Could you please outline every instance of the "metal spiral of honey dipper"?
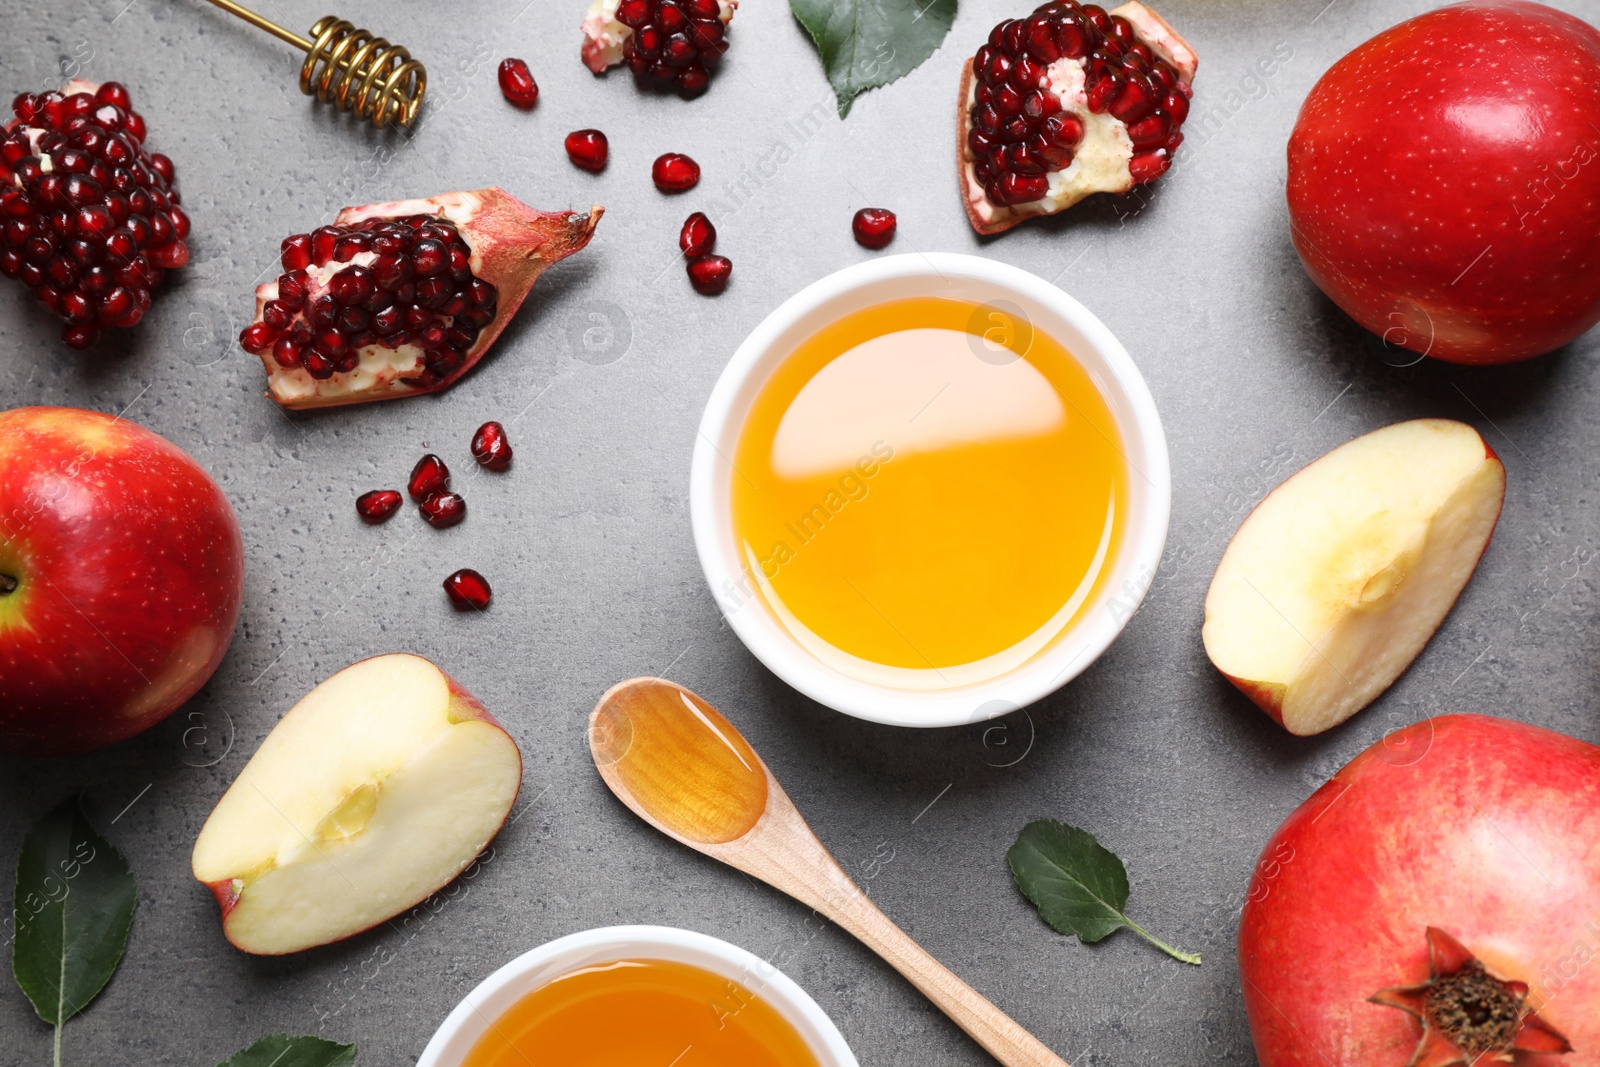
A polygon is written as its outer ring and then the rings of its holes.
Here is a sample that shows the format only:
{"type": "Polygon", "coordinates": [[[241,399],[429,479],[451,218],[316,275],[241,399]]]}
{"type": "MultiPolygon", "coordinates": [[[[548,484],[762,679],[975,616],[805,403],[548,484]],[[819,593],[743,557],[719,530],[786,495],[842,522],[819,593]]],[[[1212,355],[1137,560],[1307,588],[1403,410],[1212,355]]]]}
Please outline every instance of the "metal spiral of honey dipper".
{"type": "Polygon", "coordinates": [[[307,53],[298,81],[302,91],[383,129],[391,125],[411,126],[424,101],[427,74],[422,63],[412,58],[408,51],[344,20],[325,15],[310,28],[311,41],[230,0],[208,1],[307,53]]]}

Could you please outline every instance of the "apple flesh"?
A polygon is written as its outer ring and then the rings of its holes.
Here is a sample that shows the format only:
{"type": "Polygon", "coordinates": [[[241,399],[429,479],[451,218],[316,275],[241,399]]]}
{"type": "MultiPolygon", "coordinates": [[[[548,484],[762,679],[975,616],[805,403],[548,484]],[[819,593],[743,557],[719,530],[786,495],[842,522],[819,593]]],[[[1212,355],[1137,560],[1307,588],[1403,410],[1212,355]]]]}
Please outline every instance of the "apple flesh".
{"type": "Polygon", "coordinates": [[[104,747],[151,727],[192,697],[215,671],[231,642],[242,603],[244,551],[238,523],[225,494],[203,468],[177,446],[133,422],[96,412],[65,408],[30,407],[0,412],[0,752],[23,755],[65,755],[104,747]]]}
{"type": "Polygon", "coordinates": [[[1413,661],[1449,612],[1488,545],[1504,500],[1505,474],[1500,460],[1472,427],[1451,420],[1425,419],[1397,424],[1359,437],[1315,460],[1268,494],[1236,532],[1217,568],[1206,599],[1203,641],[1212,663],[1279,724],[1298,736],[1318,733],[1346,720],[1382,693],[1413,661]]]}
{"type": "Polygon", "coordinates": [[[432,662],[412,654],[389,654],[362,661],[335,674],[312,690],[277,724],[211,813],[193,848],[193,874],[210,888],[221,906],[224,934],[245,952],[267,955],[290,953],[354,935],[407,910],[450,882],[479,855],[504,822],[520,790],[521,760],[517,745],[482,705],[432,662]]]}
{"type": "Polygon", "coordinates": [[[1600,31],[1571,15],[1526,0],[1476,0],[1429,12],[1393,27],[1348,53],[1319,80],[1304,103],[1289,141],[1287,191],[1292,240],[1314,282],[1343,310],[1389,344],[1453,362],[1489,364],[1530,358],[1568,343],[1600,321],[1600,130],[1600,31]]]}
{"type": "Polygon", "coordinates": [[[1596,1067],[1600,1062],[1600,762],[1600,748],[1550,730],[1481,715],[1453,715],[1422,721],[1390,734],[1357,757],[1285,820],[1261,853],[1240,919],[1239,958],[1242,991],[1261,1067],[1389,1067],[1516,1063],[1522,1067],[1596,1067]],[[1439,961],[1430,959],[1431,926],[1479,960],[1485,974],[1514,994],[1516,982],[1527,985],[1521,1029],[1477,1055],[1466,1053],[1428,1013],[1397,1008],[1398,993],[1424,985],[1439,961]]]}

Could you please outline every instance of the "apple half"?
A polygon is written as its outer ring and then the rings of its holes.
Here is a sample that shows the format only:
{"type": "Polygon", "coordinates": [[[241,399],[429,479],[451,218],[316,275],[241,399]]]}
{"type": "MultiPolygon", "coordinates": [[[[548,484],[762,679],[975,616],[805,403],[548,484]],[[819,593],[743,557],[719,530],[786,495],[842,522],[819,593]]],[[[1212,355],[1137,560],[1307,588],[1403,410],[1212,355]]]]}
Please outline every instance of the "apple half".
{"type": "Polygon", "coordinates": [[[1453,606],[1489,543],[1505,498],[1503,463],[1472,427],[1452,420],[1422,419],[1393,425],[1356,438],[1305,466],[1265,497],[1236,532],[1218,566],[1206,597],[1203,641],[1211,662],[1235,685],[1289,732],[1306,737],[1340,724],[1379,696],[1416,658],[1453,606]]]}
{"type": "Polygon", "coordinates": [[[358,662],[320,683],[280,720],[215,807],[198,836],[192,858],[193,874],[217,896],[226,938],[242,951],[266,956],[290,953],[352,936],[407,910],[450,882],[474,861],[502,825],[518,795],[522,768],[518,746],[483,706],[435,664],[412,654],[389,654],[358,662]]]}

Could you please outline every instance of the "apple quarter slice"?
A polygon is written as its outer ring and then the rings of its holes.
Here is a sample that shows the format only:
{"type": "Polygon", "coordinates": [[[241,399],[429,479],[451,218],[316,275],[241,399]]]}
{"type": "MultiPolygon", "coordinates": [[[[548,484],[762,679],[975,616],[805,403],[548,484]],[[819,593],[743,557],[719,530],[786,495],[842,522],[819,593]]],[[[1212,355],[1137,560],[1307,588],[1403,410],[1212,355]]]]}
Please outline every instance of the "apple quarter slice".
{"type": "Polygon", "coordinates": [[[424,900],[470,865],[501,827],[519,792],[522,767],[518,746],[482,705],[432,662],[412,654],[391,654],[360,661],[320,683],[278,722],[209,816],[196,842],[192,859],[194,876],[210,888],[221,906],[224,934],[236,947],[251,953],[276,956],[331,942],[373,927],[424,900]]]}
{"type": "Polygon", "coordinates": [[[1375,699],[1410,665],[1442,622],[1470,578],[1493,533],[1504,500],[1505,474],[1501,461],[1472,427],[1452,420],[1422,419],[1389,426],[1352,440],[1303,467],[1264,498],[1235,533],[1218,566],[1206,597],[1203,639],[1210,660],[1228,679],[1292,734],[1313,735],[1341,723],[1375,699]]]}

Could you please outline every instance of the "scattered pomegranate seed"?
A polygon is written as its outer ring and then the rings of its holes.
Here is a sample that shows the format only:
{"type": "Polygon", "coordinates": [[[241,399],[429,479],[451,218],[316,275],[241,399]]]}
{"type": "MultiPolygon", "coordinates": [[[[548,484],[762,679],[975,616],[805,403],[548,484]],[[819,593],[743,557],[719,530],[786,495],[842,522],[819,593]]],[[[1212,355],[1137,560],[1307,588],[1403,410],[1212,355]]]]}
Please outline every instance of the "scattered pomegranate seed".
{"type": "Polygon", "coordinates": [[[682,192],[694,187],[699,181],[701,172],[699,166],[691,157],[678,153],[665,153],[656,159],[652,168],[652,178],[657,188],[665,192],[682,192]]]}
{"type": "Polygon", "coordinates": [[[492,591],[486,579],[475,570],[463,568],[454,572],[444,580],[443,587],[455,609],[459,611],[472,610],[482,610],[487,607],[492,595],[492,591]]]}
{"type": "Polygon", "coordinates": [[[356,502],[356,509],[361,519],[369,524],[379,524],[388,520],[401,506],[403,499],[399,491],[389,490],[376,490],[361,495],[356,502]]]}
{"type": "Polygon", "coordinates": [[[472,438],[470,447],[475,460],[483,467],[491,471],[500,472],[506,470],[511,464],[513,457],[513,450],[503,425],[496,421],[489,421],[480,426],[472,438]]]}
{"type": "Polygon", "coordinates": [[[882,208],[863,208],[856,212],[852,221],[852,230],[856,241],[864,247],[875,250],[882,249],[890,243],[895,235],[897,227],[897,218],[893,212],[882,208]]]}
{"type": "Polygon", "coordinates": [[[465,500],[458,494],[446,492],[436,492],[422,500],[419,505],[419,510],[425,521],[435,528],[442,529],[456,525],[464,519],[466,512],[465,500]]]}
{"type": "Polygon", "coordinates": [[[503,97],[517,107],[524,110],[532,109],[537,101],[539,93],[538,87],[525,61],[519,58],[507,58],[500,63],[498,70],[498,81],[503,97]]]}
{"type": "Polygon", "coordinates": [[[430,453],[423,456],[414,467],[409,477],[407,485],[409,494],[413,501],[421,503],[431,496],[448,490],[450,481],[450,472],[440,457],[430,453]]]}
{"type": "Polygon", "coordinates": [[[565,148],[571,162],[581,168],[597,173],[604,169],[608,161],[609,152],[608,141],[604,133],[596,129],[584,129],[568,134],[565,140],[565,148]]]}
{"type": "Polygon", "coordinates": [[[187,265],[189,220],[180,208],[171,159],[144,149],[145,121],[132,111],[129,91],[117,82],[98,86],[74,83],[85,92],[20,94],[11,102],[16,119],[0,124],[0,272],[32,289],[36,299],[65,320],[62,339],[73,348],[89,347],[106,325],[124,328],[135,326],[152,306],[152,293],[168,271],[187,265]]]}
{"type": "Polygon", "coordinates": [[[718,255],[708,255],[690,261],[686,267],[691,283],[696,291],[704,295],[717,295],[724,291],[731,275],[732,263],[728,258],[718,255]]]}
{"type": "Polygon", "coordinates": [[[716,239],[716,230],[704,212],[696,212],[686,219],[680,233],[680,248],[686,256],[693,258],[708,254],[713,250],[716,239]]]}

